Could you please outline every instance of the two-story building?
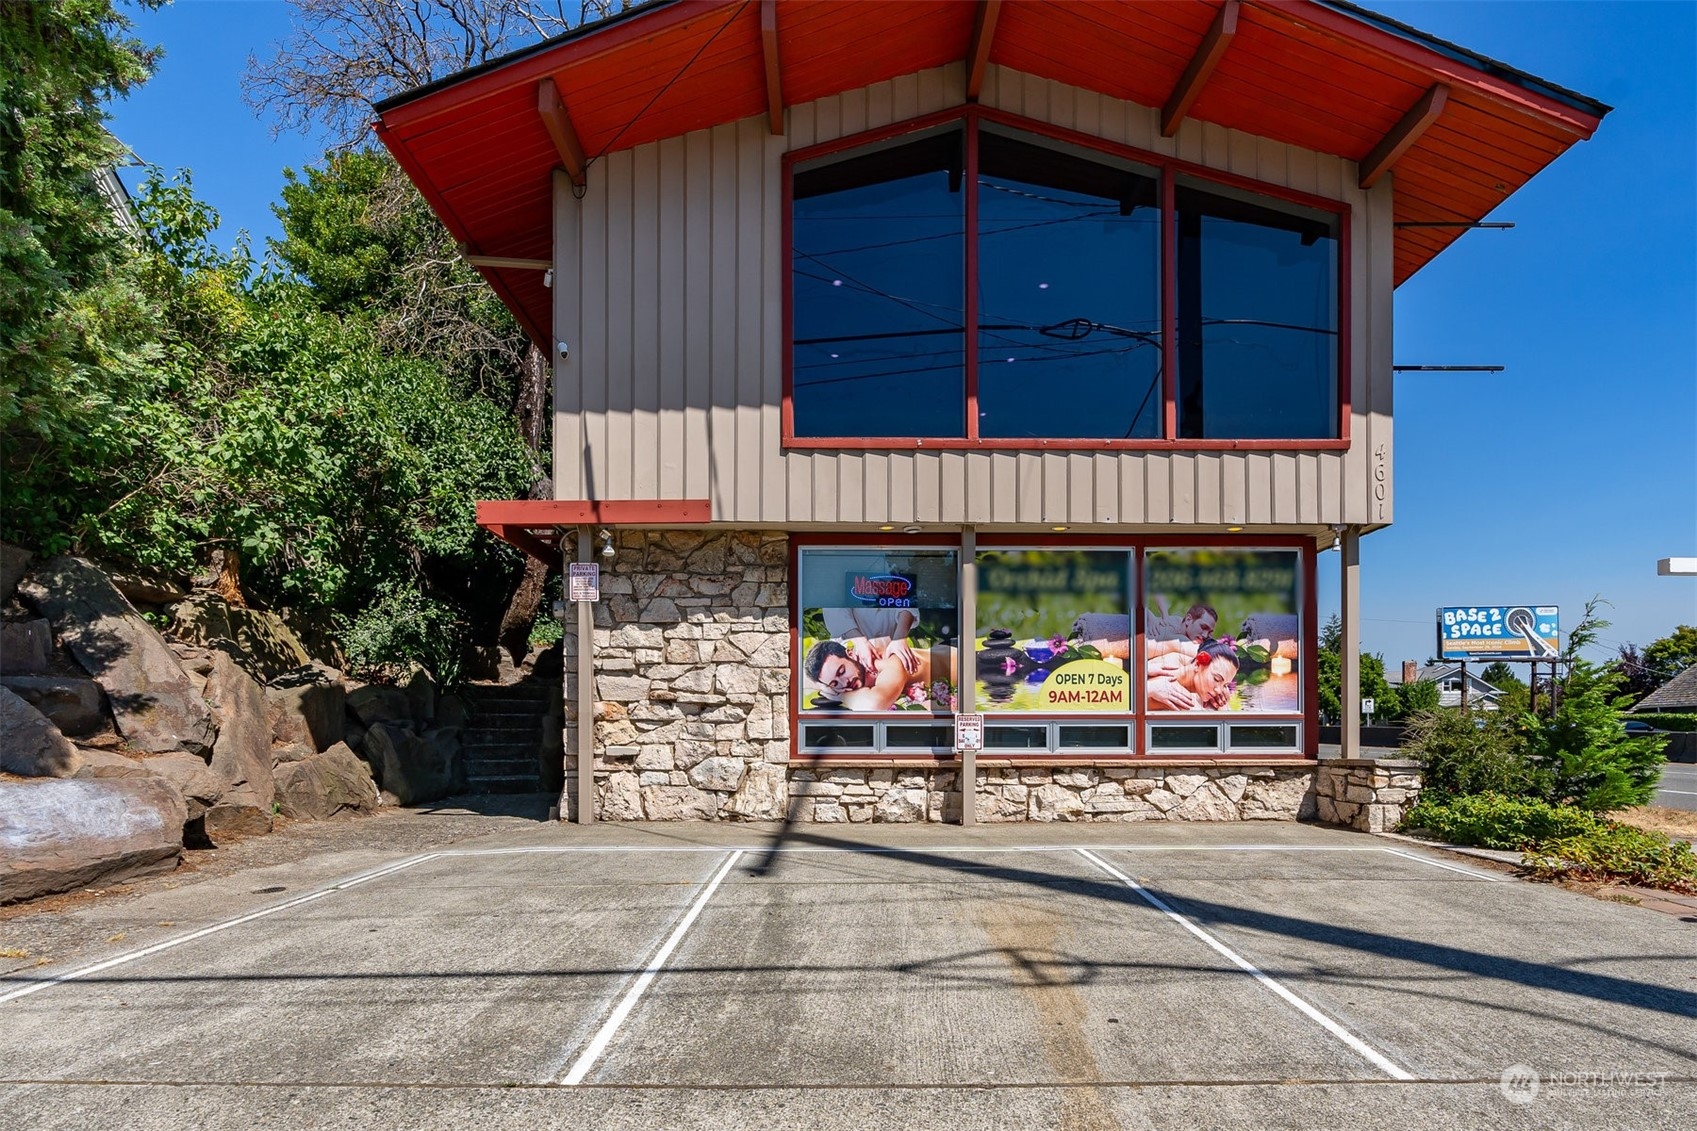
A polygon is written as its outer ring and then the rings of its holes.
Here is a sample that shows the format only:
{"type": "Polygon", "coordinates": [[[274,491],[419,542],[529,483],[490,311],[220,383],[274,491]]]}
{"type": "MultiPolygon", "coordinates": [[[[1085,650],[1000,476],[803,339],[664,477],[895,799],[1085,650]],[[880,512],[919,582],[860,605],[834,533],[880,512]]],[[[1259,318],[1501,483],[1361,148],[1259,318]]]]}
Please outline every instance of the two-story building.
{"type": "MultiPolygon", "coordinates": [[[[1600,122],[1608,107],[1346,3],[1270,0],[1095,3],[787,0],[658,0],[381,104],[378,134],[554,365],[554,501],[486,501],[479,521],[529,554],[601,565],[599,595],[568,616],[566,808],[580,819],[783,817],[816,821],[1291,818],[1308,806],[1317,750],[1315,589],[1320,554],[1336,549],[1342,578],[1346,705],[1357,700],[1358,540],[1393,519],[1392,291],[1600,122]],[[979,743],[957,732],[956,715],[983,716],[979,743]]],[[[1358,712],[1346,709],[1345,754],[1355,749],[1358,712]]]]}

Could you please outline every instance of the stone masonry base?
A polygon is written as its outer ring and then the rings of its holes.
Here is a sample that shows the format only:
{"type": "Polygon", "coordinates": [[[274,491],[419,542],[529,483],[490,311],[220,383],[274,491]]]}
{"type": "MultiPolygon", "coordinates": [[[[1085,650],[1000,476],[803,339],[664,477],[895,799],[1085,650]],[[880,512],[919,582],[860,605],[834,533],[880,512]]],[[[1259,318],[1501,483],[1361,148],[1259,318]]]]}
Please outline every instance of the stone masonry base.
{"type": "MultiPolygon", "coordinates": [[[[792,759],[789,704],[792,663],[787,534],[760,531],[624,530],[616,535],[616,555],[602,564],[602,599],[595,607],[596,708],[593,729],[595,817],[602,820],[788,820],[826,822],[958,822],[960,796],[956,770],[936,767],[861,768],[792,759]]],[[[1418,773],[1410,764],[1329,761],[1286,765],[991,766],[980,769],[974,793],[978,821],[1321,820],[1377,831],[1394,827],[1418,792],[1418,773]]],[[[566,704],[575,704],[576,625],[567,625],[566,704]]],[[[576,713],[568,706],[566,749],[578,750],[576,713]]],[[[575,817],[575,796],[568,784],[561,813],[575,817]]]]}

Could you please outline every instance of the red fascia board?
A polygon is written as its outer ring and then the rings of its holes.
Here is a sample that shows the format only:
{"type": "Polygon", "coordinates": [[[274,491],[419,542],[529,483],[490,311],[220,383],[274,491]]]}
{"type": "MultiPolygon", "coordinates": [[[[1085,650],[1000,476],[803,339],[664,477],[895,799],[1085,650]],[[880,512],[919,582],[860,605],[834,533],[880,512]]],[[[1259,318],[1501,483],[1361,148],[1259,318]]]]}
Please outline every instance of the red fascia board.
{"type": "Polygon", "coordinates": [[[726,9],[740,4],[743,0],[679,0],[673,5],[622,22],[496,68],[385,111],[380,118],[392,129],[407,129],[443,113],[455,111],[518,86],[528,87],[543,77],[582,64],[638,42],[652,43],[697,21],[723,20],[726,9]]]}
{"type": "Polygon", "coordinates": [[[1248,0],[1244,7],[1252,6],[1299,28],[1305,28],[1344,44],[1346,58],[1353,54],[1349,49],[1407,63],[1432,76],[1428,81],[1441,81],[1476,91],[1495,102],[1543,120],[1554,122],[1578,140],[1590,139],[1601,119],[1449,58],[1439,52],[1379,30],[1341,12],[1315,4],[1293,3],[1288,0],[1248,0]]]}
{"type": "Polygon", "coordinates": [[[636,525],[643,524],[688,525],[706,524],[712,521],[711,501],[707,499],[636,499],[632,500],[483,500],[476,503],[476,520],[479,526],[512,526],[530,528],[585,525],[636,525]]]}

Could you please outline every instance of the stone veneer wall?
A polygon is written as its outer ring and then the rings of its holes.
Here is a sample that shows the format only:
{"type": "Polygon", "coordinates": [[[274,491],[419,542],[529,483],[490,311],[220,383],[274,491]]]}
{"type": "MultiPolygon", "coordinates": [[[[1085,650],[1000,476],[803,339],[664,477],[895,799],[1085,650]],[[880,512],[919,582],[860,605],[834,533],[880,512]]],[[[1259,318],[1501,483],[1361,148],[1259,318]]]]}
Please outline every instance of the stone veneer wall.
{"type": "Polygon", "coordinates": [[[1346,825],[1368,832],[1394,831],[1401,822],[1406,811],[1417,802],[1421,787],[1420,764],[1410,760],[1351,759],[1321,761],[1316,782],[1316,817],[1324,822],[1346,825]]]}
{"type": "MultiPolygon", "coordinates": [[[[610,820],[717,819],[781,820],[786,806],[789,751],[790,628],[787,536],[781,533],[625,530],[616,534],[616,557],[602,563],[602,600],[595,606],[596,713],[594,739],[597,818],[610,820]]],[[[567,750],[575,750],[575,622],[567,625],[567,750]]],[[[572,802],[568,767],[567,809],[572,802]]]]}
{"type": "MultiPolygon", "coordinates": [[[[791,673],[787,535],[778,532],[626,531],[617,533],[615,558],[602,563],[602,601],[595,606],[596,709],[594,744],[597,819],[615,820],[716,819],[882,822],[958,821],[960,801],[953,769],[857,768],[791,757],[789,706],[791,673]]],[[[974,798],[979,821],[1295,820],[1314,817],[1376,831],[1394,827],[1419,788],[1411,763],[1329,762],[1288,766],[982,767],[974,798]]],[[[568,618],[566,641],[567,750],[575,750],[575,619],[568,618]]],[[[568,765],[565,815],[571,818],[573,776],[568,765]]]]}

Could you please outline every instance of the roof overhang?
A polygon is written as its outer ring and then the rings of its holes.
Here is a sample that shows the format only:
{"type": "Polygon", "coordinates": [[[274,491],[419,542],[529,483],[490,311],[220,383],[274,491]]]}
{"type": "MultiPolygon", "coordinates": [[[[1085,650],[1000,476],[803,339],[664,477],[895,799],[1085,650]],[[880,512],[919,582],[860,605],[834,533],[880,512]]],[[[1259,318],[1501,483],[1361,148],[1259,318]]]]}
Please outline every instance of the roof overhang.
{"type": "MultiPolygon", "coordinates": [[[[1575,143],[1590,137],[1610,107],[1348,3],[1325,0],[1129,0],[1113,4],[1033,0],[918,0],[876,4],[845,0],[653,0],[622,13],[378,104],[377,133],[457,239],[477,259],[547,260],[551,255],[551,172],[558,167],[579,184],[604,154],[754,116],[781,130],[783,108],[944,64],[963,63],[971,89],[990,63],[1158,109],[1166,131],[1192,118],[1358,162],[1364,186],[1395,169],[1395,280],[1399,285],[1575,143]]],[[[536,341],[550,340],[551,309],[541,270],[484,264],[478,267],[536,341]]]]}
{"type": "Polygon", "coordinates": [[[484,500],[476,503],[476,524],[528,555],[553,566],[560,560],[562,536],[569,529],[589,525],[603,526],[638,525],[648,528],[705,524],[711,521],[711,501],[706,499],[638,500],[484,500]]]}

